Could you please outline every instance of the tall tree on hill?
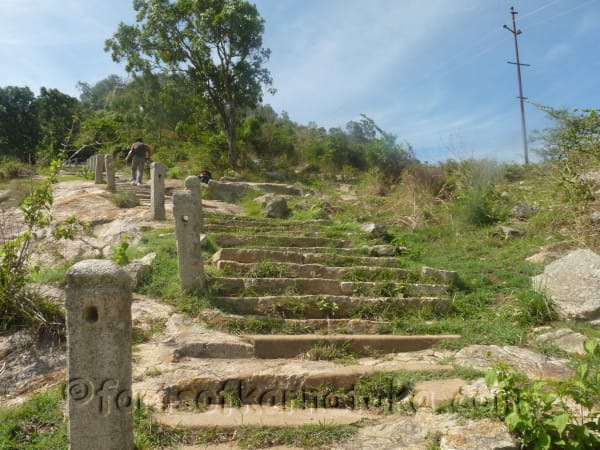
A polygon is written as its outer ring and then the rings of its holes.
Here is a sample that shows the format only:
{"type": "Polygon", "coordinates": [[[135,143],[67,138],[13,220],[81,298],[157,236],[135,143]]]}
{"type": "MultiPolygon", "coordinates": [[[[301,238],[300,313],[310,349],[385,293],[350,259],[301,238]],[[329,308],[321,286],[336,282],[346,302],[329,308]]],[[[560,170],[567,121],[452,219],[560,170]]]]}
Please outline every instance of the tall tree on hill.
{"type": "Polygon", "coordinates": [[[40,139],[40,129],[36,109],[35,94],[27,87],[8,86],[0,89],[0,156],[6,156],[15,157],[24,162],[35,163],[35,149],[40,139]]]}
{"type": "Polygon", "coordinates": [[[229,164],[235,169],[238,165],[238,152],[236,142],[236,131],[242,112],[257,105],[262,99],[263,86],[270,87],[272,82],[269,72],[263,65],[269,58],[270,50],[262,48],[262,36],[264,29],[264,20],[260,17],[256,6],[244,0],[177,0],[173,3],[169,0],[133,0],[133,7],[137,12],[136,25],[120,24],[112,38],[105,42],[105,51],[110,51],[114,62],[126,61],[126,70],[133,74],[146,72],[185,73],[187,82],[191,82],[199,99],[219,116],[227,139],[229,164]]]}

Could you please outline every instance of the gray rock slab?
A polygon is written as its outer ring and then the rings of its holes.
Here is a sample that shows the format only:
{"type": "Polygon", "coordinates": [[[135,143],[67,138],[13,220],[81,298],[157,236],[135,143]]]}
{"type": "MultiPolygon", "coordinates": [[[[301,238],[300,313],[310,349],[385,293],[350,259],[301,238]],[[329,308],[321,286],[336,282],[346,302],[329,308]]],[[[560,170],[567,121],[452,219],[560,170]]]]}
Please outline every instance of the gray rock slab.
{"type": "Polygon", "coordinates": [[[567,377],[572,373],[568,366],[568,360],[560,358],[551,358],[538,353],[526,348],[513,346],[481,345],[472,345],[464,348],[457,352],[455,356],[455,363],[464,366],[484,370],[494,366],[496,362],[501,361],[514,367],[525,374],[529,377],[535,379],[563,379],[567,377]]]}
{"type": "Polygon", "coordinates": [[[554,303],[562,317],[570,319],[589,320],[598,318],[600,314],[600,256],[589,249],[582,249],[571,252],[564,257],[553,262],[546,266],[543,273],[532,278],[534,289],[548,297],[554,303]]]}
{"type": "Polygon", "coordinates": [[[536,341],[541,342],[548,342],[569,353],[574,353],[581,354],[585,353],[583,345],[587,338],[582,334],[567,328],[562,328],[560,329],[541,334],[536,337],[536,341]]]}

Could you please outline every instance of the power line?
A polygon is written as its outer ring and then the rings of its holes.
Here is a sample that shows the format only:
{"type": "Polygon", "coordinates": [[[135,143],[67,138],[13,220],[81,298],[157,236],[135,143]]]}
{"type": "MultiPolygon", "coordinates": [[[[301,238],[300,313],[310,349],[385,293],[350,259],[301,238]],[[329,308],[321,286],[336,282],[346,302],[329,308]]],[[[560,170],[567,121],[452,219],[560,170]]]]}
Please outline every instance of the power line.
{"type": "Polygon", "coordinates": [[[516,21],[515,17],[517,13],[512,6],[510,9],[512,17],[512,28],[506,25],[502,26],[513,34],[515,46],[516,62],[508,62],[511,64],[515,64],[517,69],[517,74],[520,106],[521,116],[522,132],[524,152],[524,159],[525,165],[529,163],[528,153],[527,138],[524,105],[524,100],[522,88],[521,72],[520,69],[521,65],[528,66],[530,65],[520,63],[518,48],[517,36],[523,32],[516,28],[516,21]]]}

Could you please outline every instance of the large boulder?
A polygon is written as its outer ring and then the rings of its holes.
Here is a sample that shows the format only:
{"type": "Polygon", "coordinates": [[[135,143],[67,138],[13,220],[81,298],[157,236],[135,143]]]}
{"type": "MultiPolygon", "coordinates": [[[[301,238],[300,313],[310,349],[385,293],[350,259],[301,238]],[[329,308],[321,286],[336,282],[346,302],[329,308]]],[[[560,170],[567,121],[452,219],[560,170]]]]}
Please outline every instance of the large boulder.
{"type": "Polygon", "coordinates": [[[553,302],[561,316],[568,319],[591,320],[599,318],[600,314],[600,256],[589,249],[576,250],[546,266],[543,273],[532,278],[534,290],[543,294],[553,302]]]}

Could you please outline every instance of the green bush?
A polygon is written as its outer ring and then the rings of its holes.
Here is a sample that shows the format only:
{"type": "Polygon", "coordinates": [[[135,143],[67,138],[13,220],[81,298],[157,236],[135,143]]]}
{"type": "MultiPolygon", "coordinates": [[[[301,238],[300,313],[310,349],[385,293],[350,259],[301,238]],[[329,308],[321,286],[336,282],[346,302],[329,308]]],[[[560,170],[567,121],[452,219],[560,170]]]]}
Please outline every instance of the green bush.
{"type": "Polygon", "coordinates": [[[597,408],[600,400],[600,353],[597,342],[589,340],[585,344],[585,355],[573,359],[571,365],[575,373],[571,378],[565,381],[538,381],[532,380],[506,365],[498,364],[486,373],[486,381],[489,388],[494,388],[498,390],[496,401],[498,415],[503,418],[511,431],[516,433],[521,439],[525,448],[540,449],[567,449],[571,450],[596,449],[600,447],[600,413],[597,408]]]}

